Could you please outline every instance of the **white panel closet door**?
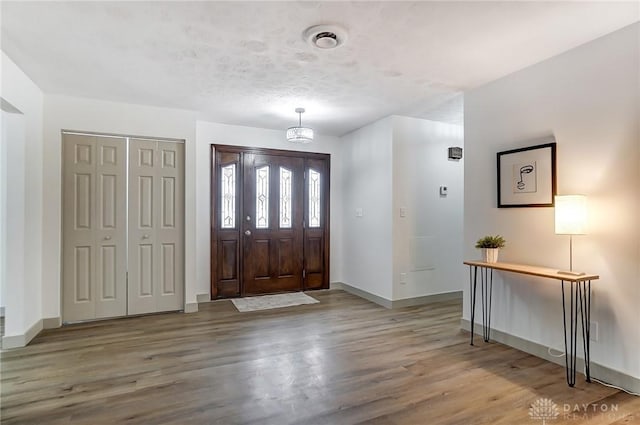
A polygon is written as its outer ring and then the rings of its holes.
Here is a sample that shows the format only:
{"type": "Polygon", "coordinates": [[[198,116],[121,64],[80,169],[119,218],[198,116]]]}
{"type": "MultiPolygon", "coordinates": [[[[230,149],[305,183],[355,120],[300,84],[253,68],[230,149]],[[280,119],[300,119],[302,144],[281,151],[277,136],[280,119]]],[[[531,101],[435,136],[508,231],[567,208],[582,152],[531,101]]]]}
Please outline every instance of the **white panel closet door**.
{"type": "Polygon", "coordinates": [[[128,314],[139,314],[183,309],[184,300],[184,144],[180,143],[131,138],[129,150],[129,228],[128,241],[129,263],[128,314]]]}
{"type": "Polygon", "coordinates": [[[126,315],[126,203],[126,139],[85,135],[63,134],[63,321],[73,321],[126,315]]]}

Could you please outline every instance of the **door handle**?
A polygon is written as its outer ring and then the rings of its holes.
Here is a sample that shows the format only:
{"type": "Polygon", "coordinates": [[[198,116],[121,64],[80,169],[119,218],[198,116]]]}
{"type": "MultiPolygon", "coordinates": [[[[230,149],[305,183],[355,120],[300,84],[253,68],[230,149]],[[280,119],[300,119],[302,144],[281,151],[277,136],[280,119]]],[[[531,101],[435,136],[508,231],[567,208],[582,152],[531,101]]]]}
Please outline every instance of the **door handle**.
{"type": "Polygon", "coordinates": [[[142,239],[149,239],[149,235],[148,234],[144,234],[142,237],[142,239]]]}
{"type": "Polygon", "coordinates": [[[106,236],[105,235],[104,240],[108,240],[107,241],[112,239],[112,237],[110,236],[106,236]]]}
{"type": "Polygon", "coordinates": [[[251,231],[249,230],[247,230],[243,233],[248,236],[252,235],[251,234],[251,231]]]}

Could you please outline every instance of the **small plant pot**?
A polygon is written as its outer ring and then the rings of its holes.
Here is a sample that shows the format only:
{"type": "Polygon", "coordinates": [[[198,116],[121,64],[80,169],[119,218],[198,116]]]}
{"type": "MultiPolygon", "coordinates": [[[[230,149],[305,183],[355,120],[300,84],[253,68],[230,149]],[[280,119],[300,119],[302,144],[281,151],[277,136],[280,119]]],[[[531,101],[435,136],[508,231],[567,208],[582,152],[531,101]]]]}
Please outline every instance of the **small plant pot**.
{"type": "Polygon", "coordinates": [[[483,248],[482,251],[483,257],[483,261],[487,263],[496,263],[498,262],[499,248],[483,248]]]}

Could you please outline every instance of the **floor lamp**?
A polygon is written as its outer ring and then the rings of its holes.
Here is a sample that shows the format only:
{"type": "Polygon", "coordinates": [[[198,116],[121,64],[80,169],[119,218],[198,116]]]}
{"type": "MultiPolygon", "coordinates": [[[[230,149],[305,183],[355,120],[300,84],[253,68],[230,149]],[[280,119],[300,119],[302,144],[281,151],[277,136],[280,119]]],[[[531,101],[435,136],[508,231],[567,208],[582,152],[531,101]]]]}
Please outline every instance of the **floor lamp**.
{"type": "Polygon", "coordinates": [[[570,267],[568,271],[560,271],[557,273],[577,276],[583,275],[585,273],[573,271],[572,246],[572,239],[573,235],[582,235],[586,234],[587,218],[587,198],[583,195],[560,195],[555,197],[555,233],[561,235],[570,235],[570,241],[569,253],[570,261],[570,267]]]}

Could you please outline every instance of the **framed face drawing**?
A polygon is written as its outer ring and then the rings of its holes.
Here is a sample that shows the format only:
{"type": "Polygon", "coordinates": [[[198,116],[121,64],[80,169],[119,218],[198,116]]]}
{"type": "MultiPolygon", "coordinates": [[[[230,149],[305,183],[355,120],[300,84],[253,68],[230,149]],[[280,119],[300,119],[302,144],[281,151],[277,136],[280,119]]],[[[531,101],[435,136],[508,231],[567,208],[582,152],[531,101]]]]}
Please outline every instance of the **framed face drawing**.
{"type": "Polygon", "coordinates": [[[525,207],[553,207],[556,193],[556,142],[500,152],[497,153],[497,177],[498,187],[497,198],[498,208],[525,207]]]}

